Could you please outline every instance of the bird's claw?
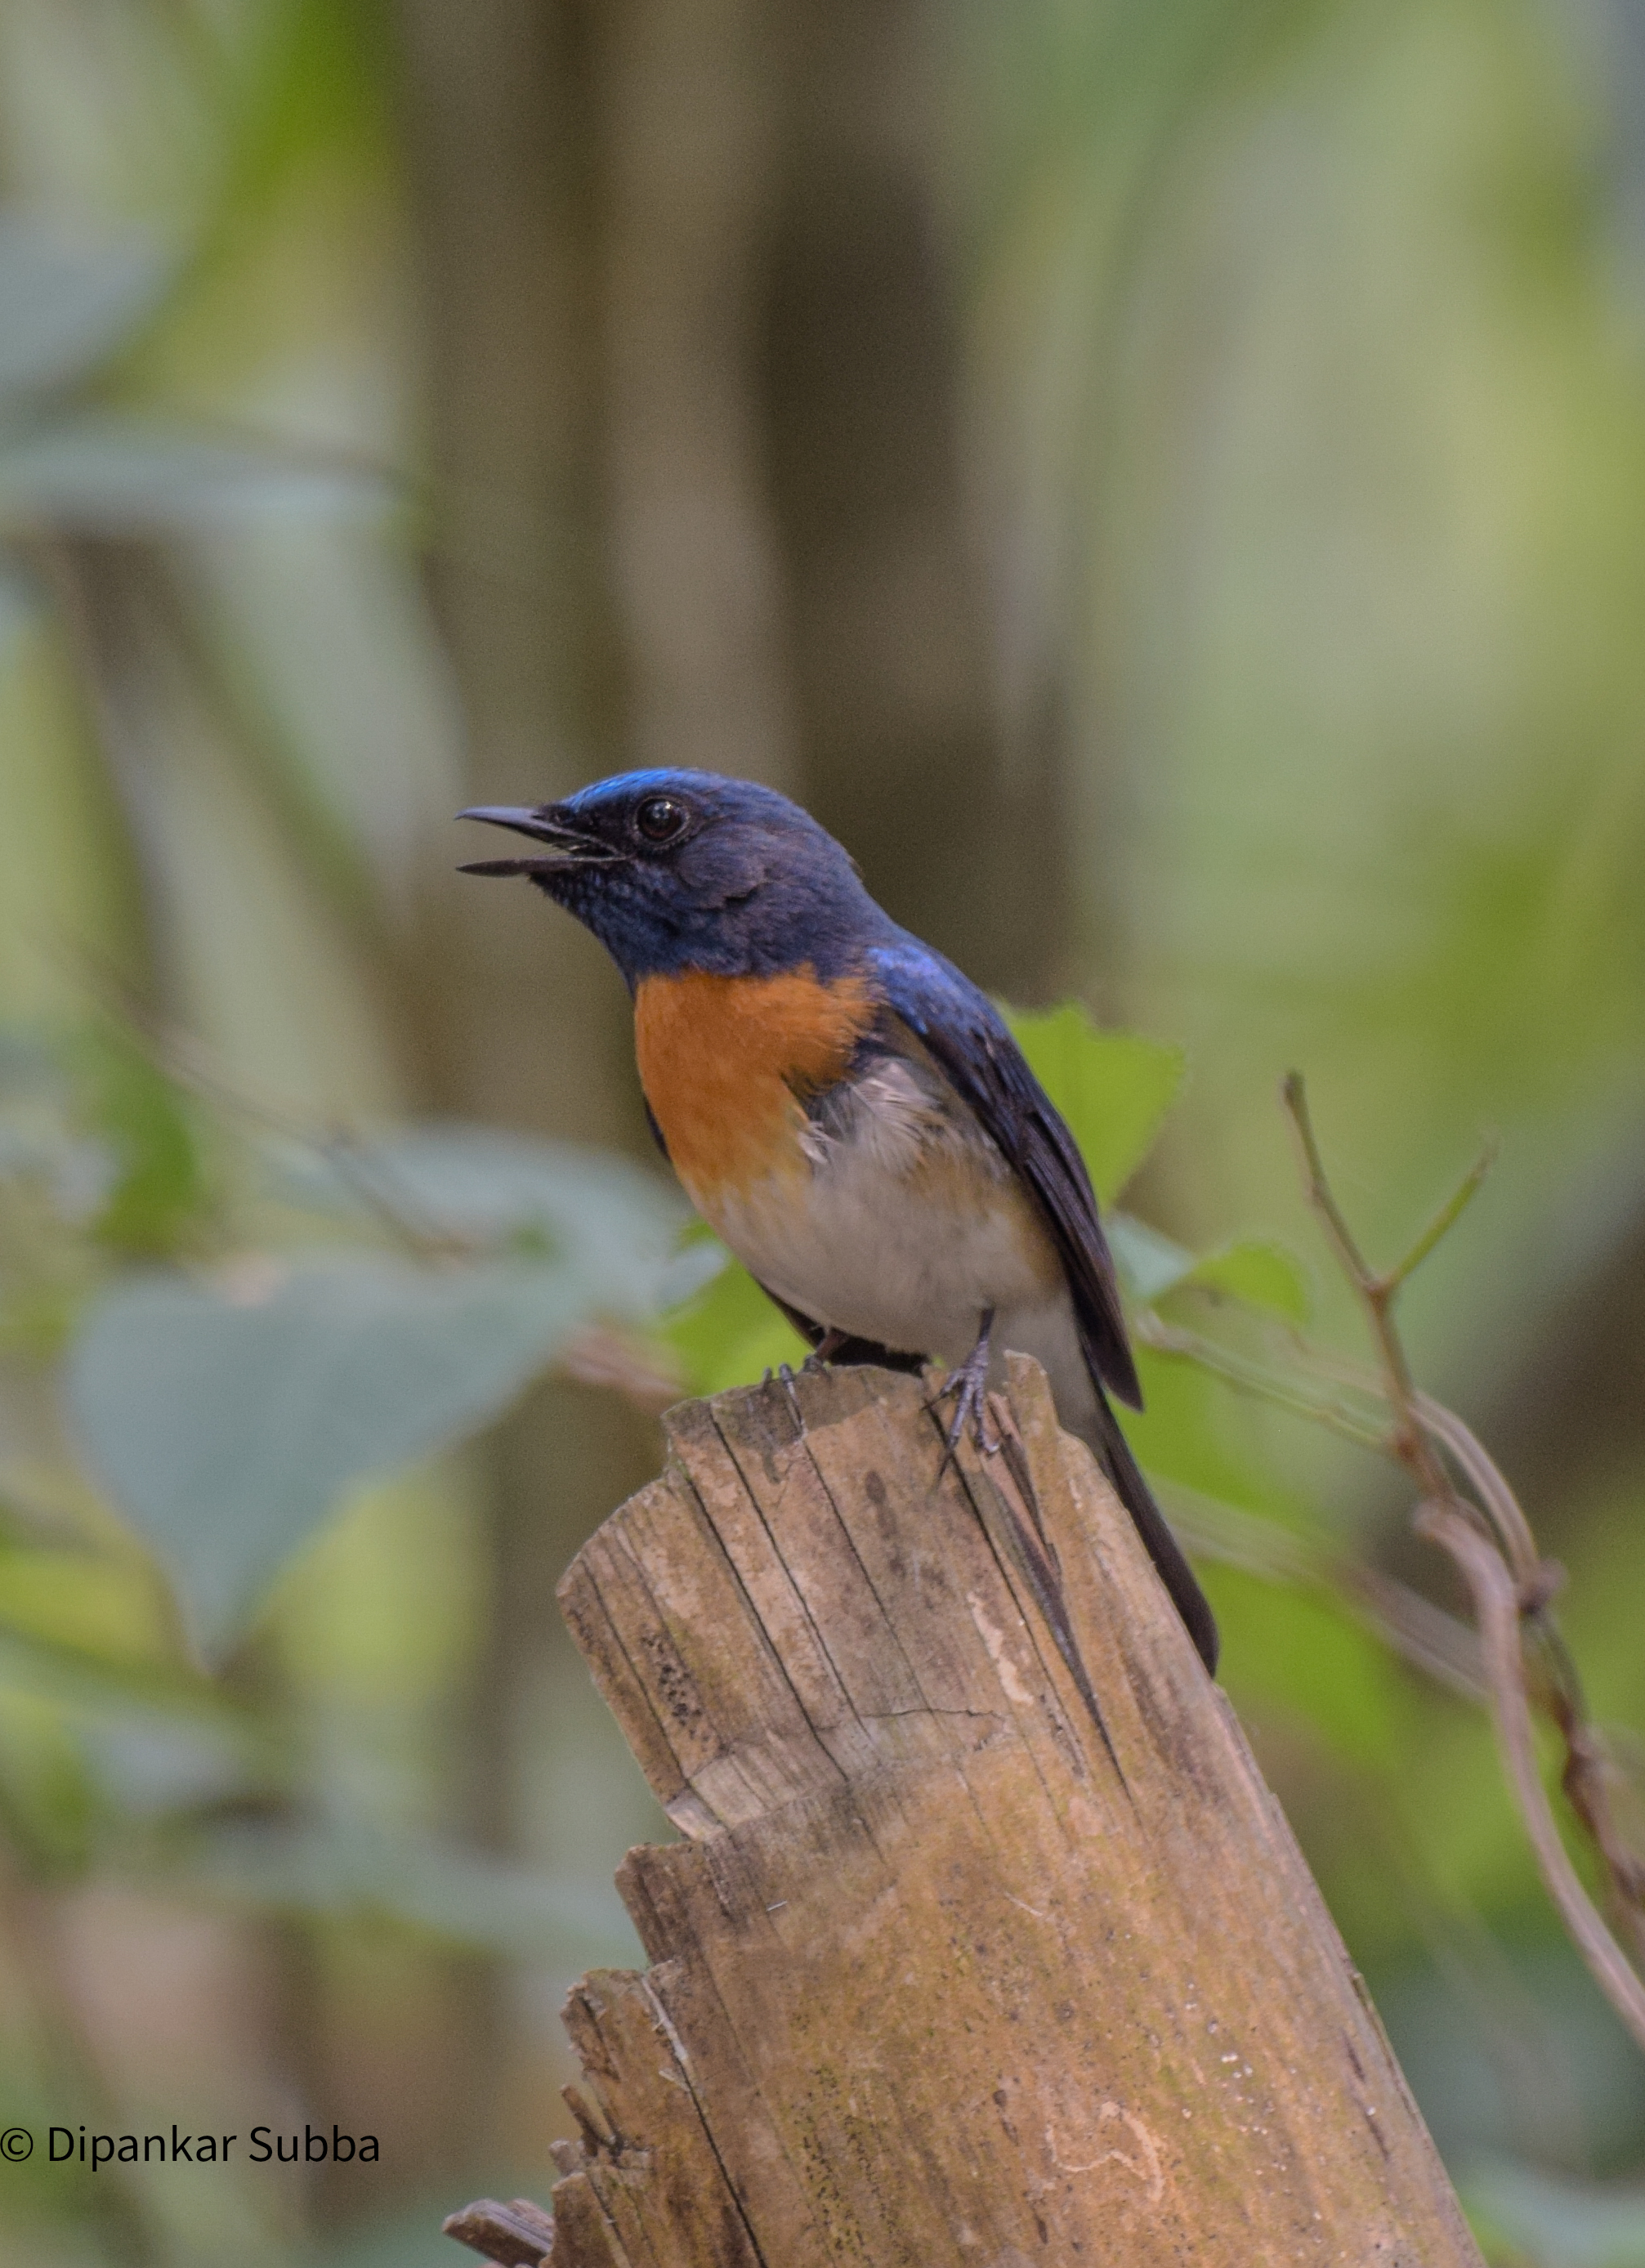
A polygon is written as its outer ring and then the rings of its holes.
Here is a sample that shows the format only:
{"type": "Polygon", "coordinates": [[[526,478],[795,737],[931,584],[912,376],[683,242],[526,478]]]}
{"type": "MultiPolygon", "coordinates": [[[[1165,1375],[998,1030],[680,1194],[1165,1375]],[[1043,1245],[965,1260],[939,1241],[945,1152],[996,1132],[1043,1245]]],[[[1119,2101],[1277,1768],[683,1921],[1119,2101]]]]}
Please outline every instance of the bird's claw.
{"type": "MultiPolygon", "coordinates": [[[[784,1361],[777,1366],[775,1377],[785,1394],[794,1419],[798,1435],[803,1438],[808,1430],[795,1389],[797,1374],[788,1362],[784,1361]]],[[[774,1372],[768,1366],[763,1373],[762,1385],[774,1383],[774,1372]]],[[[804,1367],[808,1371],[811,1366],[808,1362],[804,1367]]]]}
{"type": "Polygon", "coordinates": [[[927,1406],[932,1410],[951,1395],[955,1398],[955,1410],[945,1436],[945,1447],[939,1474],[953,1461],[967,1425],[971,1425],[980,1451],[990,1457],[997,1454],[1002,1443],[988,1410],[988,1381],[994,1311],[986,1312],[978,1339],[966,1359],[944,1381],[927,1406]]]}

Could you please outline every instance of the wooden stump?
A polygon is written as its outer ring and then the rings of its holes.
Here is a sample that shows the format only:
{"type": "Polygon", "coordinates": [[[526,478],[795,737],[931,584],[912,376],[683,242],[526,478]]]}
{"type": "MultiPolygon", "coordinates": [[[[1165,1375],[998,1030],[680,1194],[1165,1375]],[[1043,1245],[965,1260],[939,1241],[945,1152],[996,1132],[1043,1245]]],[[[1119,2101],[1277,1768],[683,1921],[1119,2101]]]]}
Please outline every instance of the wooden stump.
{"type": "Polygon", "coordinates": [[[683,1841],[631,1852],[618,1880],[653,1966],[643,1975],[598,1971],[573,1990],[566,2016],[587,2080],[573,2095],[584,2140],[561,2147],[551,2268],[1028,2267],[1031,2263],[1479,2264],[1479,2257],[1377,2017],[1224,1698],[1207,1678],[1128,1522],[1083,1446],[1059,1432],[1042,1373],[1013,1356],[1010,1398],[1020,1439],[1007,1455],[939,1469],[942,1442],[917,1380],[851,1369],[724,1395],[672,1413],[669,1469],[602,1527],[561,1586],[567,1621],[683,1841]]]}

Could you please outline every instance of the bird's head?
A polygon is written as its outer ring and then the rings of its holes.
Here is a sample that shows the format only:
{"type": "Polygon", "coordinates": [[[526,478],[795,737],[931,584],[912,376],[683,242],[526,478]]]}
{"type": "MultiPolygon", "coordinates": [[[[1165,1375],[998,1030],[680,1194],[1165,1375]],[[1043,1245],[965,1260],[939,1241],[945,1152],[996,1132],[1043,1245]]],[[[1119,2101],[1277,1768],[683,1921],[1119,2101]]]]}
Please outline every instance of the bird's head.
{"type": "Polygon", "coordinates": [[[529,855],[472,862],[461,871],[491,876],[525,876],[581,921],[607,946],[632,988],[647,976],[696,968],[720,975],[767,975],[809,962],[825,980],[849,970],[867,945],[891,928],[841,847],[800,807],[770,788],[706,772],[657,769],[624,774],[593,784],[559,803],[533,807],[477,806],[459,815],[506,828],[540,846],[529,855]]]}

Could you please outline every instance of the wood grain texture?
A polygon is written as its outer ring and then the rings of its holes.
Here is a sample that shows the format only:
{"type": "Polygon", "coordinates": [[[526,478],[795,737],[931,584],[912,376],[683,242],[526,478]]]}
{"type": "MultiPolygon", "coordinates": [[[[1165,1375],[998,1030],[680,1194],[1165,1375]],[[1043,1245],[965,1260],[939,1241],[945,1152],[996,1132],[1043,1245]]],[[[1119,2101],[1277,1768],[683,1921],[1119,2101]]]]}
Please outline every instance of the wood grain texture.
{"type": "Polygon", "coordinates": [[[630,1852],[619,1881],[653,1966],[645,1976],[597,1974],[573,1992],[568,2020],[587,2076],[581,2146],[561,2146],[553,2268],[820,2268],[844,2261],[888,2268],[1026,2268],[1033,2263],[1375,2263],[1383,2268],[1443,2268],[1480,2260],[1380,2026],[1226,1702],[1207,1678],[1128,1522],[1082,1445],[1059,1432],[1042,1373],[1013,1356],[1010,1393],[1032,1480],[1031,1510],[968,1447],[947,1473],[918,1381],[860,1369],[801,1377],[793,1393],[768,1385],[673,1412],[668,1472],[608,1520],[565,1577],[561,1602],[603,1692],[685,1840],[630,1852]],[[1059,1569],[1068,1634],[1061,1646],[1038,1602],[1046,1562],[1059,1569]]]}

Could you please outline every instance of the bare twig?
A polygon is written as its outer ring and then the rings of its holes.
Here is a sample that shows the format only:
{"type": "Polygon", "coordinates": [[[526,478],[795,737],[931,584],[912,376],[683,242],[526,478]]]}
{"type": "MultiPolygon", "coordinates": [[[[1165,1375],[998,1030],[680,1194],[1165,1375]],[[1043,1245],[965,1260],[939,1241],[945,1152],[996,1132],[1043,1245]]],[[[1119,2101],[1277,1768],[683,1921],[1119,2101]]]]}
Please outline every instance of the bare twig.
{"type": "Polygon", "coordinates": [[[1488,1141],[1450,1197],[1441,1206],[1403,1258],[1380,1279],[1393,1292],[1402,1285],[1454,1226],[1482,1186],[1495,1161],[1499,1146],[1494,1137],[1488,1141]]]}
{"type": "Polygon", "coordinates": [[[1155,1351],[1186,1359],[1217,1376],[1237,1391],[1321,1425],[1358,1446],[1379,1450],[1385,1446],[1385,1429],[1370,1417],[1334,1396],[1323,1395],[1310,1384],[1286,1378],[1204,1336],[1164,1321],[1145,1309],[1132,1319],[1134,1338],[1155,1351]]]}
{"type": "MultiPolygon", "coordinates": [[[[1380,1357],[1394,1423],[1393,1453],[1413,1470],[1428,1496],[1448,1502],[1455,1496],[1450,1479],[1416,1410],[1416,1388],[1392,1315],[1398,1292],[1414,1269],[1463,1209],[1472,1189],[1466,1182],[1397,1269],[1379,1274],[1366,1261],[1330,1187],[1310,1116],[1303,1075],[1292,1071],[1282,1083],[1282,1100],[1298,1143],[1309,1199],[1320,1218],[1345,1272],[1365,1308],[1380,1357]]],[[[1470,1177],[1474,1187],[1483,1176],[1483,1160],[1470,1177]]]]}
{"type": "MultiPolygon", "coordinates": [[[[1529,1587],[1546,1578],[1550,1563],[1543,1562],[1527,1519],[1503,1476],[1462,1418],[1419,1389],[1414,1389],[1411,1406],[1431,1439],[1447,1450],[1480,1499],[1521,1581],[1529,1587]]],[[[1386,1382],[1377,1373],[1307,1344],[1296,1332],[1286,1332],[1286,1352],[1306,1371],[1348,1388],[1377,1407],[1387,1407],[1386,1382]]],[[[1351,1437],[1368,1440],[1375,1433],[1374,1446],[1387,1447],[1385,1432],[1360,1418],[1357,1433],[1352,1426],[1337,1427],[1351,1437]]],[[[1259,1365],[1248,1365],[1255,1378],[1267,1381],[1270,1375],[1259,1365]]],[[[1294,1401],[1300,1389],[1286,1382],[1281,1390],[1294,1401]]],[[[1269,1400],[1279,1397],[1254,1384],[1252,1389],[1269,1400]]],[[[1160,1343],[1139,1332],[1148,1344],[1160,1343]]],[[[1409,1268],[1401,1263],[1402,1281],[1409,1268]]],[[[1225,1351],[1213,1347],[1213,1352],[1221,1357],[1225,1351]]]]}
{"type": "MultiPolygon", "coordinates": [[[[1531,1719],[1533,1697],[1564,1743],[1562,1786],[1602,1861],[1613,1908],[1632,1941],[1645,1954],[1645,1866],[1627,1845],[1615,1822],[1604,1744],[1589,1723],[1579,1677],[1550,1609],[1564,1571],[1541,1557],[1529,1523],[1506,1479],[1464,1421],[1416,1388],[1392,1312],[1399,1290],[1465,1209],[1490,1167],[1487,1150],[1397,1266],[1379,1273],[1368,1263],[1332,1190],[1311,1120],[1303,1078],[1292,1072],[1281,1094],[1297,1140],[1308,1196],[1364,1309],[1380,1359],[1380,1392],[1393,1422],[1381,1445],[1407,1469],[1421,1492],[1416,1531],[1450,1552],[1473,1596],[1489,1697],[1507,1768],[1546,1885],[1597,1980],[1645,2050],[1645,1985],[1584,1891],[1566,1852],[1538,1771],[1531,1719]],[[1536,1642],[1538,1677],[1530,1675],[1524,1646],[1527,1628],[1536,1642]],[[1445,1456],[1474,1493],[1462,1494],[1445,1456]]],[[[1370,1392],[1372,1381],[1333,1367],[1338,1382],[1370,1392]]]]}
{"type": "Polygon", "coordinates": [[[1530,1525],[1510,1486],[1464,1420],[1429,1396],[1417,1393],[1413,1404],[1428,1434],[1445,1446],[1476,1492],[1497,1532],[1505,1553],[1525,1597],[1552,1579],[1552,1564],[1543,1560],[1530,1525]]]}
{"type": "Polygon", "coordinates": [[[1467,1582],[1473,1599],[1502,1756],[1546,1884],[1590,1971],[1639,2043],[1645,2051],[1645,1984],[1627,1961],[1583,1887],[1561,1839],[1539,1771],[1521,1638],[1521,1609],[1511,1572],[1498,1549],[1448,1502],[1424,1504],[1414,1517],[1416,1531],[1448,1551],[1467,1582]]]}

